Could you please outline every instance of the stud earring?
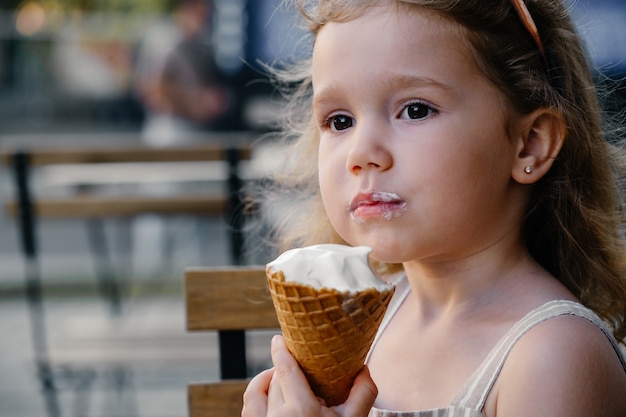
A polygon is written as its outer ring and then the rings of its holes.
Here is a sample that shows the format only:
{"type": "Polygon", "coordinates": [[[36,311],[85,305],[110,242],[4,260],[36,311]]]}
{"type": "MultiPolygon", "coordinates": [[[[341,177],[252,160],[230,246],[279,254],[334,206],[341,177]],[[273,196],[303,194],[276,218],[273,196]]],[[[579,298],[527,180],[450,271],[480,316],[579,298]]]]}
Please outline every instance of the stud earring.
{"type": "Polygon", "coordinates": [[[531,166],[527,166],[524,168],[524,172],[527,174],[533,173],[532,172],[532,168],[531,166]]]}

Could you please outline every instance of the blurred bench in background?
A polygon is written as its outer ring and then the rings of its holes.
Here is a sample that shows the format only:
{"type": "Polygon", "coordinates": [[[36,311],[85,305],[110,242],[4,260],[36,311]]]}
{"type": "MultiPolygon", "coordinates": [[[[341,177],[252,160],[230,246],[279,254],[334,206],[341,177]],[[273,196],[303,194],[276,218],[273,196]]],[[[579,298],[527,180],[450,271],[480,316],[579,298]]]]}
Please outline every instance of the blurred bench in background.
{"type": "Polygon", "coordinates": [[[102,219],[119,217],[128,218],[147,213],[166,215],[185,214],[199,216],[224,216],[229,224],[233,262],[240,263],[242,246],[239,192],[241,185],[239,163],[252,157],[250,146],[245,144],[231,147],[213,144],[170,148],[149,148],[142,146],[108,148],[100,147],[5,149],[2,153],[2,160],[14,173],[16,197],[6,204],[6,212],[18,220],[23,254],[29,262],[35,261],[39,254],[37,239],[37,220],[49,218],[74,218],[86,220],[92,249],[96,257],[102,289],[115,304],[117,298],[115,284],[111,279],[112,272],[102,224],[102,219]],[[216,184],[216,191],[209,194],[194,191],[157,193],[141,193],[141,186],[159,183],[173,184],[170,189],[182,188],[179,183],[191,181],[216,184]],[[64,186],[75,192],[49,196],[42,195],[40,182],[45,186],[64,186]],[[133,185],[128,192],[111,192],[112,186],[133,185]]]}
{"type": "MultiPolygon", "coordinates": [[[[90,233],[90,242],[99,259],[100,271],[98,275],[99,285],[114,314],[119,316],[123,294],[120,279],[111,271],[102,219],[121,217],[128,218],[147,213],[166,216],[180,214],[199,216],[224,216],[230,232],[230,249],[234,265],[241,261],[243,243],[240,163],[251,158],[250,144],[222,145],[214,143],[210,144],[163,148],[149,148],[141,146],[95,147],[51,147],[5,148],[2,152],[2,161],[12,171],[15,182],[15,197],[6,203],[6,212],[17,220],[25,263],[25,290],[30,313],[35,361],[49,417],[59,417],[61,413],[57,396],[58,378],[62,376],[55,372],[53,359],[66,357],[68,361],[81,357],[76,348],[69,356],[50,351],[44,306],[37,234],[37,221],[48,218],[74,218],[86,220],[90,233]],[[121,183],[143,185],[162,181],[177,183],[164,193],[140,193],[141,187],[130,187],[131,193],[112,193],[108,185],[121,183]],[[212,182],[216,185],[214,194],[194,191],[179,193],[181,182],[212,182]],[[63,186],[74,192],[49,196],[38,193],[40,189],[35,180],[63,186]],[[218,164],[211,168],[207,163],[218,164]]],[[[107,349],[106,340],[95,340],[102,354],[110,353],[118,356],[110,358],[110,363],[124,363],[128,353],[146,357],[146,351],[136,350],[137,328],[126,333],[134,338],[127,343],[122,337],[108,340],[126,349],[107,349]]],[[[167,351],[158,348],[160,356],[155,360],[169,360],[171,352],[188,355],[189,351],[175,347],[167,351]]],[[[148,344],[162,348],[157,335],[149,334],[148,344]]],[[[90,375],[90,372],[65,372],[69,376],[90,375]]],[[[90,359],[85,359],[86,366],[89,371],[90,359]]]]}

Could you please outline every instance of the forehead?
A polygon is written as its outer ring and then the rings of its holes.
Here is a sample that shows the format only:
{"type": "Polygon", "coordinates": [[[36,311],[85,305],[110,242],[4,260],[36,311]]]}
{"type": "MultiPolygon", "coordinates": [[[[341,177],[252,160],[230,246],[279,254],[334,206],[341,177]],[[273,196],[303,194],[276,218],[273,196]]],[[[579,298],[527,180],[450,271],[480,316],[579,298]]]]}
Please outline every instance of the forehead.
{"type": "Polygon", "coordinates": [[[433,12],[417,7],[412,7],[379,6],[369,9],[359,16],[347,21],[327,23],[318,33],[313,51],[313,65],[312,69],[314,92],[331,79],[355,79],[361,76],[381,77],[381,82],[386,76],[396,74],[416,76],[435,80],[443,84],[456,84],[458,78],[476,77],[481,76],[473,58],[472,48],[458,25],[433,12]]]}

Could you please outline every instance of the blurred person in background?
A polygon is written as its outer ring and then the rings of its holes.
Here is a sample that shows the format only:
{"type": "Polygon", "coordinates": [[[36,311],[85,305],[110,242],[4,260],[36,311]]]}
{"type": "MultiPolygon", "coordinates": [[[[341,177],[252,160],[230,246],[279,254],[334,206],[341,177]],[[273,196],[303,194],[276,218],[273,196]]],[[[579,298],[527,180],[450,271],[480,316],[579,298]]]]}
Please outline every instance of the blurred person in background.
{"type": "MultiPolygon", "coordinates": [[[[191,143],[198,133],[216,129],[216,124],[229,113],[233,101],[231,93],[221,75],[215,61],[211,35],[211,21],[213,4],[212,0],[171,0],[165,19],[158,20],[146,33],[138,48],[133,77],[134,90],[144,109],[144,120],[141,134],[143,140],[148,146],[161,147],[191,143]]],[[[150,270],[161,271],[168,268],[169,258],[169,242],[179,223],[174,224],[158,216],[146,214],[135,219],[133,223],[133,249],[134,263],[150,270]]],[[[144,186],[143,192],[160,193],[173,192],[173,184],[154,184],[149,187],[144,186]]]]}
{"type": "Polygon", "coordinates": [[[232,102],[231,94],[222,80],[214,58],[214,53],[211,41],[211,14],[213,5],[210,0],[172,0],[172,20],[165,22],[161,22],[149,30],[139,48],[134,77],[135,89],[145,110],[145,118],[142,135],[147,144],[154,146],[165,146],[182,142],[191,134],[212,129],[218,121],[228,113],[232,102]]]}

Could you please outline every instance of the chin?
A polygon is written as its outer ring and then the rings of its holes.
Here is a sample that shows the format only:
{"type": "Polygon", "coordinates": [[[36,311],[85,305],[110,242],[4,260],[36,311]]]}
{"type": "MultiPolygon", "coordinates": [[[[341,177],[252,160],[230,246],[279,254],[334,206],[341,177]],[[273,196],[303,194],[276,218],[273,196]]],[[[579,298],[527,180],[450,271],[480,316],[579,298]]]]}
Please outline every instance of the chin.
{"type": "Polygon", "coordinates": [[[387,245],[379,243],[371,244],[364,243],[361,245],[370,246],[372,249],[371,258],[379,262],[390,264],[400,264],[408,260],[403,256],[402,248],[397,248],[393,245],[387,245]]]}

